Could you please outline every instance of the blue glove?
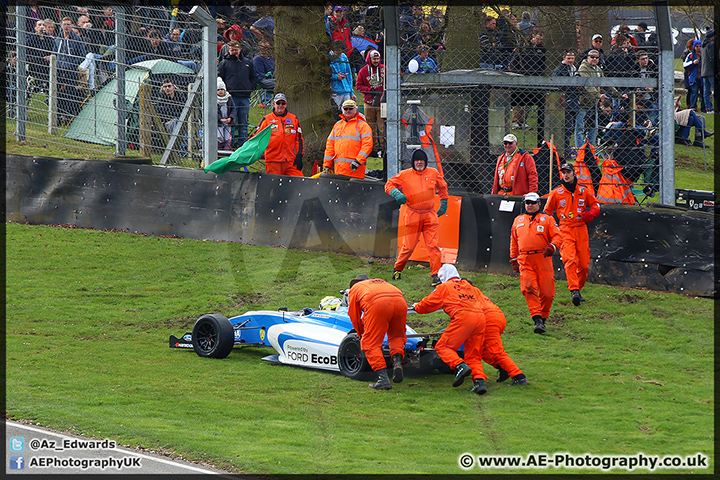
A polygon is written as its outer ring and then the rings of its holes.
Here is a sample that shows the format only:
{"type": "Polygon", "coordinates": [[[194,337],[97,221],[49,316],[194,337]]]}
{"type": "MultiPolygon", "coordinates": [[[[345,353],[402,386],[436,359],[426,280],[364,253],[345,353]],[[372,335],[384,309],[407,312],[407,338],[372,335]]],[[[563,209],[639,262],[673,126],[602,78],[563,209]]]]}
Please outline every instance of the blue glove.
{"type": "Polygon", "coordinates": [[[440,206],[440,207],[437,213],[438,216],[441,216],[445,214],[447,210],[448,200],[446,199],[441,199],[440,206]]]}
{"type": "Polygon", "coordinates": [[[407,202],[407,198],[399,189],[395,188],[393,188],[390,193],[391,196],[400,204],[404,204],[407,202]]]}
{"type": "Polygon", "coordinates": [[[351,162],[351,168],[353,171],[357,171],[357,170],[361,165],[356,159],[351,162]]]}

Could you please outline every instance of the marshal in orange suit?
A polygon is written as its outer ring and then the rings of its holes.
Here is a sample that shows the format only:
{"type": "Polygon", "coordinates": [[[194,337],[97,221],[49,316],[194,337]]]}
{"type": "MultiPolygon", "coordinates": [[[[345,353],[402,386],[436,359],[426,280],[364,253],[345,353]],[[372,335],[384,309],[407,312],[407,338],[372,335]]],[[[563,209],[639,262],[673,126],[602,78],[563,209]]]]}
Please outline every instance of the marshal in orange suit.
{"type": "Polygon", "coordinates": [[[406,204],[407,208],[405,214],[402,219],[405,229],[402,245],[395,264],[392,279],[398,281],[401,277],[401,273],[419,241],[421,235],[423,235],[428,253],[432,278],[432,287],[441,283],[437,275],[441,265],[441,253],[438,244],[438,217],[446,213],[449,198],[447,184],[441,174],[435,169],[427,166],[427,155],[423,150],[419,149],[413,152],[411,157],[412,167],[404,170],[388,180],[385,186],[385,192],[392,196],[399,204],[406,204]],[[441,205],[437,213],[434,209],[436,194],[441,198],[441,205]]]}
{"type": "Polygon", "coordinates": [[[348,311],[352,324],[360,338],[361,348],[367,359],[373,371],[378,372],[378,381],[368,387],[378,390],[387,390],[392,388],[387,373],[385,360],[382,350],[382,346],[385,335],[387,335],[393,367],[393,382],[400,383],[403,379],[402,362],[406,340],[406,328],[407,304],[401,291],[396,287],[379,278],[371,279],[365,274],[358,276],[350,282],[350,288],[348,296],[349,307],[348,311]]]}
{"type": "Polygon", "coordinates": [[[552,256],[562,245],[562,236],[554,218],[550,215],[540,212],[539,195],[534,192],[524,195],[524,201],[526,213],[518,215],[515,219],[511,228],[510,255],[510,261],[514,270],[520,273],[521,291],[525,297],[534,325],[534,333],[542,333],[546,331],[545,323],[550,313],[555,294],[555,283],[552,256]]]}
{"type": "Polygon", "coordinates": [[[588,277],[590,260],[589,235],[587,224],[600,215],[600,209],[596,199],[589,190],[578,184],[573,165],[566,163],[561,166],[562,185],[550,192],[544,211],[551,215],[556,212],[559,223],[559,227],[563,238],[563,244],[560,251],[565,270],[572,301],[575,306],[579,306],[583,299],[581,291],[588,277]]]}
{"type": "Polygon", "coordinates": [[[436,344],[435,349],[439,357],[457,373],[451,385],[456,388],[462,384],[466,376],[471,375],[475,383],[469,390],[479,395],[487,393],[486,382],[487,377],[482,366],[484,335],[486,323],[483,311],[483,293],[466,279],[461,279],[455,267],[450,264],[443,264],[438,274],[442,282],[432,293],[413,305],[415,312],[421,314],[432,313],[442,308],[452,319],[436,344]],[[464,359],[459,356],[457,352],[464,343],[464,359]]]}

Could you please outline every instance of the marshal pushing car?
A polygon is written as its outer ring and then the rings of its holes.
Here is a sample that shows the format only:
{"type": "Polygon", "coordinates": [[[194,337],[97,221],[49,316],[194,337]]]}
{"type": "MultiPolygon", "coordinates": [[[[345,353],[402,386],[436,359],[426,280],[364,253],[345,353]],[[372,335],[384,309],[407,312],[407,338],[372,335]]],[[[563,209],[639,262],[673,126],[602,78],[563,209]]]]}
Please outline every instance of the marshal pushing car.
{"type": "MultiPolygon", "coordinates": [[[[320,305],[328,309],[305,308],[299,311],[273,310],[251,311],[229,318],[219,314],[204,314],[196,321],[192,330],[179,338],[172,334],[169,339],[170,348],[193,349],[201,357],[226,358],[235,346],[251,345],[273,347],[277,354],[266,356],[263,360],[301,367],[338,372],[352,379],[364,380],[370,377],[371,369],[360,348],[360,341],[354,330],[348,314],[346,290],[344,299],[333,302],[334,297],[326,297],[320,305]]],[[[436,368],[442,371],[450,371],[446,364],[440,360],[433,348],[429,344],[431,337],[438,334],[421,334],[406,326],[407,340],[405,347],[405,369],[407,373],[423,373],[436,368]]],[[[391,364],[386,338],[383,347],[387,363],[391,364]]]]}

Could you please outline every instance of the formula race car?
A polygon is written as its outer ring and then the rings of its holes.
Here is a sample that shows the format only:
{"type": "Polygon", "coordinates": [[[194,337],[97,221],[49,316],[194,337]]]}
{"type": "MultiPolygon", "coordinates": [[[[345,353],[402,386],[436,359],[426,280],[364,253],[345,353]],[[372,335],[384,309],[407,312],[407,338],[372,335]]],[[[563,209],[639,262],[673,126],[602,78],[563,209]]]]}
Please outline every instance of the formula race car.
{"type": "MultiPolygon", "coordinates": [[[[169,343],[170,348],[193,349],[201,357],[226,358],[236,345],[272,346],[278,354],[266,356],[261,360],[303,367],[338,372],[352,379],[365,380],[372,376],[372,371],[360,347],[360,341],[348,315],[347,294],[344,290],[345,297],[341,300],[335,297],[325,297],[319,309],[305,308],[299,311],[277,310],[250,311],[241,315],[229,318],[219,314],[204,314],[196,321],[192,330],[179,337],[170,334],[169,343]]],[[[406,325],[407,341],[405,347],[404,368],[407,374],[428,372],[435,368],[447,373],[452,370],[438,357],[435,351],[429,344],[431,337],[440,334],[420,334],[406,325]]],[[[386,337],[383,348],[387,364],[392,365],[386,337]]]]}

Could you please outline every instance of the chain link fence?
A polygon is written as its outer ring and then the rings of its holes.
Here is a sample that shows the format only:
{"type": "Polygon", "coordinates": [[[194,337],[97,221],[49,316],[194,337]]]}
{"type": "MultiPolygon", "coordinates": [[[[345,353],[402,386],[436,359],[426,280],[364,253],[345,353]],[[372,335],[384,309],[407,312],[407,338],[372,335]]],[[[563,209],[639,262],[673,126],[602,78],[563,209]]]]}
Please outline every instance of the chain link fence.
{"type": "MultiPolygon", "coordinates": [[[[512,6],[511,11],[493,7],[458,8],[429,4],[398,6],[399,65],[402,76],[399,99],[401,168],[408,167],[409,151],[432,139],[449,185],[479,193],[491,193],[497,158],[504,151],[503,138],[511,133],[517,137],[519,147],[536,155],[540,194],[546,194],[558,162],[574,160],[581,145],[589,140],[601,162],[611,158],[625,168],[623,173],[636,192],[651,193],[657,191],[662,161],[658,153],[658,50],[653,9],[607,9],[592,17],[579,6],[571,18],[555,18],[550,10],[529,6],[512,6]],[[570,77],[594,77],[584,65],[595,61],[603,73],[602,81],[580,85],[570,77]],[[550,161],[549,145],[557,151],[557,159],[550,161]],[[591,41],[599,33],[602,43],[591,41]],[[588,50],[598,47],[597,56],[588,50]]],[[[26,141],[55,146],[72,156],[105,159],[124,153],[150,158],[152,162],[194,167],[202,164],[202,69],[202,29],[184,10],[146,6],[124,7],[124,45],[117,45],[118,9],[67,7],[41,1],[37,7],[11,8],[7,33],[6,105],[7,132],[16,132],[16,115],[26,107],[26,141]],[[117,66],[124,66],[124,105],[117,106],[117,66]],[[118,150],[119,118],[124,117],[128,153],[118,150]],[[23,34],[16,31],[15,24],[25,28],[23,34]]],[[[384,52],[382,9],[378,5],[358,4],[344,9],[355,47],[349,61],[358,69],[364,64],[363,52],[369,40],[384,52]]],[[[261,13],[256,8],[211,8],[215,18],[227,20],[223,26],[239,23],[246,32],[261,13]]],[[[254,54],[258,46],[244,39],[245,54],[254,54]]],[[[266,103],[258,96],[254,104],[266,103]]]]}
{"type": "Polygon", "coordinates": [[[20,112],[25,108],[24,137],[28,143],[48,146],[75,157],[105,159],[125,154],[152,162],[195,167],[201,165],[203,128],[201,124],[202,98],[201,80],[197,74],[202,61],[201,47],[202,28],[181,10],[158,7],[73,7],[47,2],[31,2],[26,6],[11,8],[8,19],[6,87],[6,131],[20,133],[16,121],[20,112]],[[118,105],[117,69],[124,66],[123,79],[124,102],[118,105]],[[123,116],[125,121],[123,134],[127,142],[118,147],[120,120],[123,116]],[[124,25],[121,45],[116,34],[118,22],[124,25]]]}

